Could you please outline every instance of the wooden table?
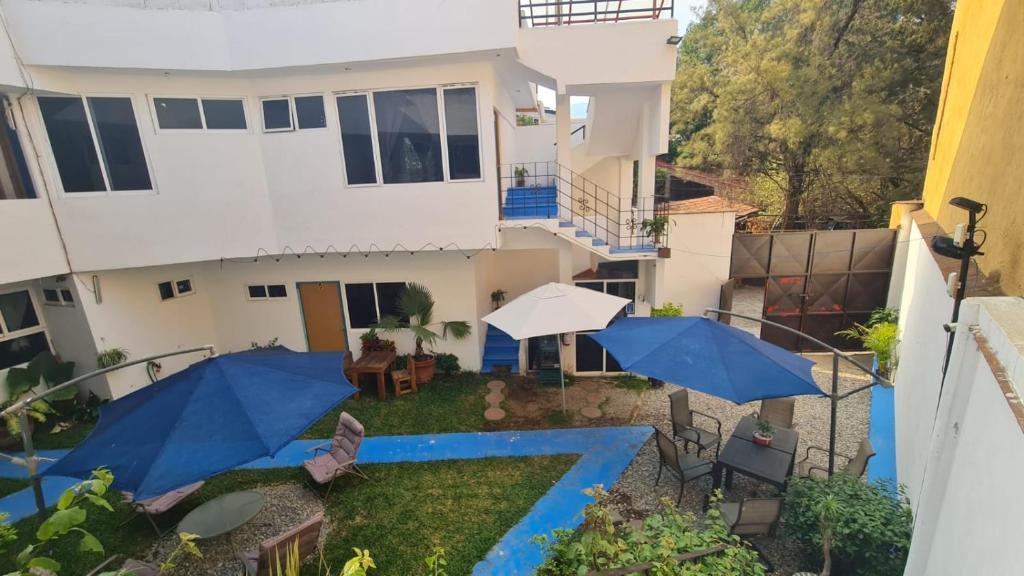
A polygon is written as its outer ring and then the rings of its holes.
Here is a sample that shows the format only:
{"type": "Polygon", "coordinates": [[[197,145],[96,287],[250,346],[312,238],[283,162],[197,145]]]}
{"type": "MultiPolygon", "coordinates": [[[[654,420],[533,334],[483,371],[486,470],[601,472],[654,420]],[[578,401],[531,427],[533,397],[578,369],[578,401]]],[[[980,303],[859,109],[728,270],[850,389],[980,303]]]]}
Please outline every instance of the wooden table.
{"type": "Polygon", "coordinates": [[[380,400],[386,400],[386,389],[385,374],[395,362],[397,354],[393,351],[371,351],[361,355],[359,359],[355,361],[349,370],[353,381],[357,389],[361,389],[359,381],[362,374],[376,374],[377,380],[378,396],[380,400]]]}
{"type": "Polygon", "coordinates": [[[792,474],[799,434],[794,430],[779,427],[775,427],[771,445],[766,447],[753,443],[753,433],[756,429],[756,419],[752,416],[745,416],[738,423],[734,432],[721,451],[713,469],[713,490],[720,488],[724,471],[726,487],[731,487],[734,471],[776,486],[780,491],[784,491],[789,478],[792,474]]]}

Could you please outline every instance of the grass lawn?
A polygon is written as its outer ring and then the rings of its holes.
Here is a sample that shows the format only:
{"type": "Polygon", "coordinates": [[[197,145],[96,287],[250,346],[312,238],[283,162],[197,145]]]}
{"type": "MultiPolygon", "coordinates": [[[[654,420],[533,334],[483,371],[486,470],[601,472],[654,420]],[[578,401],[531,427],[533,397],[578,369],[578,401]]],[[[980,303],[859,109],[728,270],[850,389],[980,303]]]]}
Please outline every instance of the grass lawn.
{"type": "MultiPolygon", "coordinates": [[[[379,568],[372,574],[411,576],[424,573],[423,560],[436,545],[446,548],[451,576],[469,574],[474,564],[483,558],[490,549],[575,462],[576,456],[468,460],[364,466],[371,482],[348,476],[336,482],[327,509],[329,530],[323,555],[335,571],[351,556],[352,547],[369,548],[379,568]]],[[[112,493],[108,499],[115,504],[115,513],[89,509],[90,518],[86,526],[106,547],[106,553],[138,557],[152,545],[155,535],[143,517],[119,527],[132,514],[112,493]]],[[[303,469],[289,469],[230,472],[209,481],[200,493],[160,519],[161,526],[171,526],[203,499],[259,485],[303,482],[303,469]]],[[[85,574],[102,561],[101,555],[77,552],[77,538],[64,543],[54,551],[54,557],[63,564],[62,574],[85,574]]],[[[7,546],[0,557],[0,574],[13,569],[12,559],[34,532],[39,522],[32,517],[15,524],[22,538],[7,546]]],[[[315,565],[308,573],[316,574],[315,565]]]]}
{"type": "Polygon", "coordinates": [[[389,386],[388,399],[384,401],[377,400],[375,385],[369,386],[369,377],[359,400],[350,398],[307,430],[302,438],[329,438],[333,436],[339,414],[344,409],[365,425],[367,436],[398,435],[479,431],[484,429],[484,419],[486,384],[491,378],[475,373],[468,372],[450,376],[437,375],[432,382],[421,386],[418,393],[395,398],[389,386]]]}

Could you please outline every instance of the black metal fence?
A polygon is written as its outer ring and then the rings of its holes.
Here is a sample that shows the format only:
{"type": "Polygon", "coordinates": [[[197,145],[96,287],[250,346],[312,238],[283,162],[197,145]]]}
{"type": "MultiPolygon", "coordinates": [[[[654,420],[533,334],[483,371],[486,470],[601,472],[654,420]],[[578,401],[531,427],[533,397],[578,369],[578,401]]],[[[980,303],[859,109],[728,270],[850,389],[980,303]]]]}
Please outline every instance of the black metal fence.
{"type": "Polygon", "coordinates": [[[541,27],[580,24],[601,23],[635,20],[647,20],[673,17],[674,0],[520,0],[519,5],[520,27],[541,27]]]}
{"type": "Polygon", "coordinates": [[[553,161],[504,165],[500,167],[501,196],[501,216],[503,220],[535,220],[558,219],[566,229],[571,225],[586,237],[592,237],[614,248],[653,249],[656,242],[663,245],[667,242],[667,230],[657,238],[647,235],[643,223],[663,214],[653,197],[642,197],[632,201],[627,198],[625,207],[621,197],[553,161]]]}

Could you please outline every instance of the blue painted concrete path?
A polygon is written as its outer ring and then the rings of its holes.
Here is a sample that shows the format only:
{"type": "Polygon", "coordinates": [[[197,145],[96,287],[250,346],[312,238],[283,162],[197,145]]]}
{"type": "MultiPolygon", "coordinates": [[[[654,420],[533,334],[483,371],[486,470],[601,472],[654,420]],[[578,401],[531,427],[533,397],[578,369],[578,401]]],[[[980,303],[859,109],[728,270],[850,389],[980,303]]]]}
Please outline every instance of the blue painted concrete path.
{"type": "Polygon", "coordinates": [[[872,481],[886,478],[896,480],[895,414],[894,399],[894,389],[878,386],[871,388],[871,401],[869,423],[869,439],[876,452],[875,456],[870,460],[867,473],[868,479],[872,481]]]}
{"type": "MultiPolygon", "coordinates": [[[[529,540],[539,534],[549,534],[556,528],[573,529],[581,523],[583,508],[594,500],[581,492],[595,484],[610,486],[618,479],[654,430],[650,426],[620,427],[400,436],[366,437],[359,453],[359,464],[379,464],[501,457],[530,457],[569,454],[581,455],[576,463],[489,552],[474,568],[474,576],[532,574],[543,561],[543,550],[529,540]]],[[[308,449],[324,440],[298,440],[288,445],[273,458],[263,458],[245,465],[240,469],[267,469],[299,466],[309,456],[308,449]]],[[[14,522],[33,514],[35,510],[31,490],[26,489],[0,499],[0,511],[10,514],[9,521],[14,522]]],[[[65,478],[44,478],[44,486],[47,502],[54,502],[61,493],[77,481],[65,478]]],[[[6,463],[0,463],[0,477],[25,478],[25,469],[6,463]]],[[[43,451],[40,455],[57,459],[68,451],[43,451]]]]}

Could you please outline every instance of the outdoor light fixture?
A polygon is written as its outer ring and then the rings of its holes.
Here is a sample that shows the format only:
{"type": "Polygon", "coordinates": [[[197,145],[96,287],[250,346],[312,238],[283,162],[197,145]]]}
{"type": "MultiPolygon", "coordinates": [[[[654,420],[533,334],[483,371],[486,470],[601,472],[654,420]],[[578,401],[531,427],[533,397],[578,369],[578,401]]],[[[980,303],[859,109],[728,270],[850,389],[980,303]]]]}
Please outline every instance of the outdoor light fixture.
{"type": "Polygon", "coordinates": [[[677,35],[673,35],[667,38],[666,44],[678,46],[681,42],[683,36],[677,35]]]}

